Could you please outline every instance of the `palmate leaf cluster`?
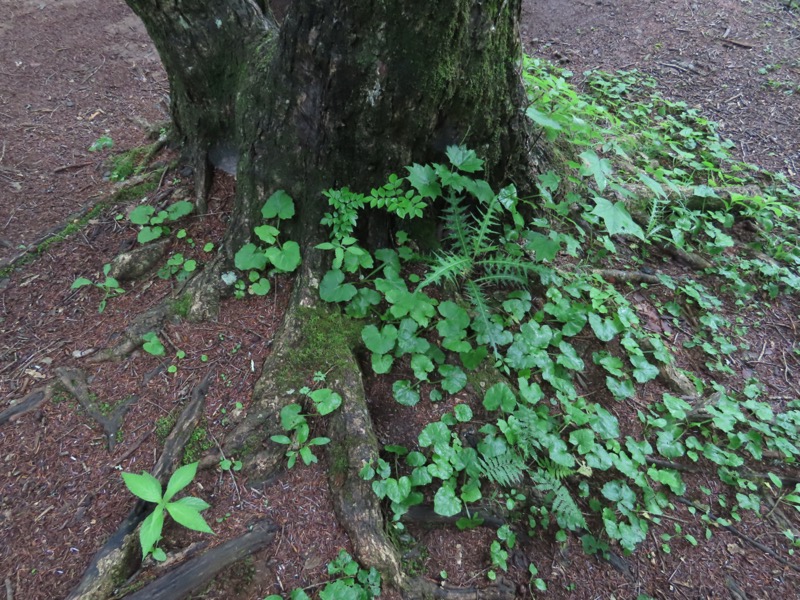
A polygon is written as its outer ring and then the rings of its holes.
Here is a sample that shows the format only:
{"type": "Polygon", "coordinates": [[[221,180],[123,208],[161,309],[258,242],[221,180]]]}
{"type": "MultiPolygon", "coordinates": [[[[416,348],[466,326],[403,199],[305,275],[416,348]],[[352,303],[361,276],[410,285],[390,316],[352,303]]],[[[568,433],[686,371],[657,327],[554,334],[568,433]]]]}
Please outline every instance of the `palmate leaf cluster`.
{"type": "MultiPolygon", "coordinates": [[[[478,176],[482,164],[472,151],[459,147],[448,148],[449,164],[415,165],[368,196],[329,192],[332,211],[324,222],[332,228],[333,266],[319,286],[322,300],[339,303],[346,315],[367,320],[360,335],[375,375],[391,374],[400,367],[410,375],[393,380],[394,398],[405,407],[461,395],[470,381],[483,406],[460,404],[423,428],[413,448],[389,447],[360,473],[391,509],[397,529],[402,514],[429,494],[439,515],[458,516],[462,528],[480,523],[470,508],[498,501],[523,526],[577,532],[588,551],[604,551],[612,542],[631,552],[672,507],[673,497],[689,493],[681,471],[661,464],[706,461],[730,490],[718,500],[732,521],[744,510],[759,511],[756,493],[760,487],[741,467],[771,451],[789,465],[799,459],[800,401],[789,402],[779,410],[770,406],[760,382],[750,379],[742,389],[728,389],[708,374],[726,374],[726,357],[743,348],[734,339],[747,331],[722,315],[717,289],[688,277],[658,276],[659,285],[676,299],[665,304],[643,283],[636,290],[677,325],[689,309],[698,325],[683,347],[707,356],[708,373],[687,373],[699,399],[709,397],[706,419],[693,418],[691,402],[667,393],[639,411],[635,433],[623,434],[614,409],[666,369],[674,370],[673,342],[643,327],[639,303],[593,267],[616,254],[621,243],[642,262],[647,259],[652,241],[703,254],[713,265],[708,274],[743,303],[755,289],[771,295],[798,287],[791,244],[767,228],[756,249],[772,257],[736,261],[723,251],[734,242],[729,230],[738,218],[765,224],[769,215],[797,215],[786,202],[791,188],[777,184],[761,199],[739,199],[733,216],[691,207],[669,195],[684,189],[711,197],[718,183],[744,177],[744,168],[726,165],[726,145],[715,139],[713,129],[698,121],[696,132],[641,150],[643,121],[631,132],[610,108],[576,92],[559,72],[528,65],[533,106],[528,115],[549,139],[565,138],[577,158],[566,171],[541,173],[537,178],[538,198],[522,200],[511,186],[496,192],[478,176]],[[437,208],[441,217],[441,248],[422,255],[401,230],[396,248],[367,253],[354,235],[359,210],[386,196],[394,200],[381,205],[401,220],[418,216],[396,208],[406,202],[423,212],[437,208]],[[632,196],[631,179],[652,193],[652,198],[632,196]],[[606,385],[587,391],[583,375],[606,385]],[[639,159],[643,155],[640,174],[626,170],[639,159]]],[[[672,133],[679,123],[683,132],[696,115],[659,99],[665,114],[684,111],[662,125],[672,133]]],[[[783,497],[800,506],[800,494],[790,489],[783,497]]]]}

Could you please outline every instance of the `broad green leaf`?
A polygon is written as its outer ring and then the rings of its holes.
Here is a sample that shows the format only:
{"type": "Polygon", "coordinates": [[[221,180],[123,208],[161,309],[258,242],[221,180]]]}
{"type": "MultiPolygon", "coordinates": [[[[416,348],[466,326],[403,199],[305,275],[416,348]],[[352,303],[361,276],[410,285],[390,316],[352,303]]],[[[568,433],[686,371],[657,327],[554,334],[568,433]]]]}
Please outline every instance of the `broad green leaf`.
{"type": "Polygon", "coordinates": [[[279,444],[286,445],[290,445],[292,442],[290,438],[284,435],[273,435],[270,439],[274,442],[279,444]]]}
{"type": "Polygon", "coordinates": [[[409,380],[398,380],[393,385],[393,395],[396,401],[401,404],[407,406],[414,406],[419,402],[420,398],[418,390],[414,388],[409,380]]]}
{"type": "Polygon", "coordinates": [[[304,464],[307,465],[318,462],[318,460],[309,446],[305,446],[299,449],[299,454],[304,464]]]}
{"type": "Polygon", "coordinates": [[[212,506],[200,498],[189,496],[180,498],[180,499],[170,504],[179,504],[183,506],[187,507],[199,512],[208,509],[212,506]]]}
{"type": "Polygon", "coordinates": [[[601,192],[608,186],[608,176],[612,175],[613,169],[611,163],[608,159],[601,158],[592,150],[586,150],[579,155],[583,162],[580,170],[581,176],[592,176],[595,180],[598,188],[601,192]]]}
{"type": "Polygon", "coordinates": [[[418,439],[420,447],[437,446],[445,446],[449,445],[451,438],[451,432],[447,425],[440,421],[427,424],[419,435],[418,439]]]}
{"type": "Polygon", "coordinates": [[[583,371],[584,367],[584,361],[578,356],[574,347],[566,341],[560,341],[559,346],[560,354],[556,357],[556,362],[570,370],[583,371]]]}
{"type": "Polygon", "coordinates": [[[644,232],[638,224],[632,218],[622,202],[613,203],[606,199],[598,196],[594,200],[597,206],[590,212],[602,219],[607,230],[610,235],[623,234],[631,235],[645,241],[644,232]]]}
{"type": "Polygon", "coordinates": [[[463,404],[459,404],[454,407],[454,414],[456,418],[459,422],[468,422],[473,418],[473,414],[471,408],[467,405],[463,404]]]}
{"type": "Polygon", "coordinates": [[[565,442],[559,438],[553,436],[551,440],[548,448],[550,459],[558,464],[571,469],[575,464],[575,460],[569,451],[565,442]]]}
{"type": "Polygon", "coordinates": [[[443,377],[440,385],[445,392],[452,394],[458,393],[460,391],[467,385],[467,377],[461,368],[451,365],[443,364],[438,367],[439,374],[443,377]]]}
{"type": "Polygon", "coordinates": [[[461,511],[462,505],[461,501],[456,495],[452,487],[445,484],[437,491],[434,497],[434,511],[438,514],[447,517],[453,516],[457,514],[461,511]]]}
{"type": "Polygon", "coordinates": [[[328,388],[323,388],[314,391],[309,394],[309,396],[314,403],[319,414],[323,416],[327,415],[331,413],[341,406],[342,402],[342,397],[336,392],[328,388]]]}
{"type": "Polygon", "coordinates": [[[634,366],[633,376],[638,383],[645,383],[657,377],[659,373],[658,368],[648,362],[644,356],[638,355],[634,355],[630,357],[631,362],[634,366]]]}
{"type": "Polygon", "coordinates": [[[263,270],[267,263],[267,258],[263,250],[252,243],[248,243],[241,248],[237,252],[234,258],[235,267],[241,270],[263,270]]]}
{"type": "Polygon", "coordinates": [[[592,430],[586,429],[581,429],[570,432],[569,442],[578,447],[576,448],[580,454],[586,454],[591,451],[595,444],[595,434],[592,430]]]}
{"type": "Polygon", "coordinates": [[[461,146],[452,145],[447,148],[446,153],[452,165],[463,172],[472,173],[479,171],[483,168],[483,161],[479,159],[474,151],[461,146]]]}
{"type": "Polygon", "coordinates": [[[526,115],[537,124],[545,129],[547,139],[551,141],[555,139],[562,128],[559,123],[537,109],[533,105],[526,110],[526,115]]]}
{"type": "Polygon", "coordinates": [[[276,217],[282,220],[291,219],[295,214],[295,209],[294,202],[290,196],[283,190],[278,190],[271,195],[262,208],[262,216],[266,219],[271,219],[276,217]]]}
{"type": "Polygon", "coordinates": [[[593,353],[593,359],[595,363],[603,367],[607,372],[616,377],[622,377],[626,374],[623,370],[624,364],[620,358],[609,354],[605,351],[593,353]]]}
{"type": "Polygon", "coordinates": [[[486,357],[488,354],[488,350],[486,346],[481,345],[473,350],[459,353],[459,356],[465,368],[469,370],[475,370],[486,357]]]}
{"type": "Polygon", "coordinates": [[[77,289],[88,285],[92,285],[94,283],[88,279],[78,277],[73,283],[70,288],[71,289],[77,289]]]}
{"type": "Polygon", "coordinates": [[[623,379],[621,380],[607,375],[606,380],[606,385],[609,390],[612,393],[616,400],[622,400],[627,398],[631,398],[635,396],[635,389],[633,383],[630,379],[623,379]]]}
{"type": "Polygon", "coordinates": [[[279,271],[287,273],[293,272],[301,262],[301,258],[299,244],[293,241],[286,241],[281,248],[275,246],[269,247],[266,251],[265,256],[279,271]]]}
{"type": "Polygon", "coordinates": [[[357,293],[357,289],[351,284],[343,284],[345,277],[344,273],[340,270],[329,270],[325,275],[320,283],[319,290],[321,299],[327,302],[341,302],[351,300],[357,293]]]}
{"type": "Polygon", "coordinates": [[[593,312],[588,313],[588,320],[591,327],[598,339],[604,342],[610,342],[616,335],[622,331],[622,327],[618,325],[614,318],[604,318],[593,312]]]}
{"type": "Polygon", "coordinates": [[[416,354],[411,357],[410,365],[415,377],[421,381],[428,381],[428,374],[432,372],[435,368],[432,360],[426,354],[416,354]]]}
{"type": "Polygon", "coordinates": [[[161,237],[163,231],[162,227],[158,226],[152,227],[144,226],[137,236],[137,241],[142,244],[155,240],[161,237]]]}
{"type": "Polygon", "coordinates": [[[386,354],[394,349],[397,338],[398,330],[394,325],[389,324],[379,330],[375,325],[368,325],[363,328],[361,333],[361,337],[364,342],[366,347],[372,352],[378,354],[386,354]]]}
{"type": "Polygon", "coordinates": [[[284,430],[290,431],[296,428],[301,424],[305,422],[305,418],[302,414],[302,408],[299,404],[293,403],[283,407],[280,412],[281,425],[284,430]]]}
{"type": "Polygon", "coordinates": [[[148,517],[142,523],[139,534],[140,543],[144,558],[151,551],[160,538],[164,522],[164,510],[162,505],[158,505],[148,517]]]}
{"type": "Polygon", "coordinates": [[[604,439],[608,440],[613,439],[617,439],[620,435],[618,419],[607,410],[598,404],[594,404],[594,410],[595,414],[590,419],[591,428],[604,439]]]}
{"type": "Polygon", "coordinates": [[[176,470],[171,477],[168,483],[164,498],[165,501],[170,501],[175,495],[179,491],[185,488],[192,481],[196,474],[198,462],[194,462],[183,466],[176,470]]]}
{"type": "Polygon", "coordinates": [[[176,202],[169,206],[166,210],[169,220],[175,221],[192,213],[194,209],[194,203],[185,200],[176,202]]]}
{"type": "Polygon", "coordinates": [[[155,332],[148,332],[141,336],[143,341],[144,341],[143,348],[146,352],[155,356],[165,356],[165,349],[155,332]]]}
{"type": "Polygon", "coordinates": [[[415,164],[407,169],[409,173],[407,178],[409,182],[417,191],[422,197],[435,198],[441,195],[441,188],[437,177],[433,167],[429,165],[423,165],[415,164]]]}
{"type": "Polygon", "coordinates": [[[166,508],[172,518],[177,522],[187,528],[196,531],[213,534],[212,530],[197,510],[193,507],[185,503],[175,502],[166,505],[166,508]]]}
{"type": "Polygon", "coordinates": [[[266,224],[254,228],[254,232],[258,238],[266,244],[271,245],[277,241],[280,230],[271,225],[266,224]]]}
{"type": "Polygon", "coordinates": [[[252,284],[248,287],[248,290],[251,294],[259,296],[264,296],[268,294],[271,289],[271,284],[268,279],[262,277],[256,282],[252,284]]]}
{"type": "Polygon", "coordinates": [[[663,393],[663,401],[665,406],[672,417],[679,420],[683,420],[687,417],[688,412],[692,410],[692,406],[684,400],[667,393],[663,393]]]}
{"type": "Polygon", "coordinates": [[[124,472],[121,475],[125,484],[131,493],[145,501],[155,503],[159,503],[162,499],[162,490],[161,483],[149,473],[136,474],[124,472]]]}
{"type": "Polygon", "coordinates": [[[496,410],[500,408],[507,413],[512,413],[517,404],[516,398],[512,390],[504,383],[501,382],[494,385],[487,390],[483,402],[483,406],[488,410],[496,410]]]}
{"type": "Polygon", "coordinates": [[[376,374],[385,374],[390,372],[395,359],[389,354],[384,355],[372,354],[371,358],[371,362],[373,370],[376,374]]]}
{"type": "Polygon", "coordinates": [[[154,207],[147,205],[140,205],[132,210],[129,216],[131,223],[138,225],[145,225],[149,224],[151,216],[155,213],[154,207]]]}
{"type": "Polygon", "coordinates": [[[553,260],[559,251],[561,246],[560,242],[554,240],[538,232],[526,232],[524,236],[527,241],[526,245],[526,249],[535,253],[535,259],[540,262],[545,261],[549,262],[553,260]]]}

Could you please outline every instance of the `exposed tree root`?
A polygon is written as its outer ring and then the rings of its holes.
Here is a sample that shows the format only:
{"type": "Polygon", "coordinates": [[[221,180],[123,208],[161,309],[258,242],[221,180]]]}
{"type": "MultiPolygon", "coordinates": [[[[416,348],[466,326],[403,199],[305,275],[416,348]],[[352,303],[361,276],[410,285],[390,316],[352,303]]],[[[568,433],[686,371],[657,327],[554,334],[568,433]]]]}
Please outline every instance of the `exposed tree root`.
{"type": "Polygon", "coordinates": [[[107,440],[109,452],[113,452],[116,442],[116,434],[123,422],[125,415],[133,402],[137,400],[137,396],[132,396],[117,404],[110,413],[106,415],[100,409],[100,401],[90,393],[86,373],[80,369],[60,367],[55,370],[59,379],[64,386],[76,399],[88,414],[101,425],[107,440]]]}
{"type": "Polygon", "coordinates": [[[353,545],[355,556],[363,565],[376,568],[391,585],[399,589],[404,586],[405,580],[398,551],[387,537],[379,500],[373,491],[369,482],[363,480],[359,475],[361,468],[378,457],[379,449],[366,401],[361,373],[355,358],[351,357],[350,365],[332,385],[343,397],[343,405],[332,417],[329,426],[329,436],[332,441],[329,451],[329,484],[332,492],[335,512],[339,521],[346,530],[353,545]]]}
{"type": "Polygon", "coordinates": [[[139,315],[120,335],[119,342],[86,358],[88,363],[98,363],[113,360],[119,360],[129,355],[143,344],[142,336],[149,332],[161,330],[171,312],[170,307],[166,301],[139,315]]]}
{"type": "Polygon", "coordinates": [[[512,583],[501,576],[493,583],[483,588],[457,588],[447,585],[443,586],[431,580],[421,577],[416,577],[408,581],[403,592],[403,597],[407,600],[426,600],[430,599],[455,600],[512,600],[517,597],[516,588],[512,583]]]}
{"type": "MultiPolygon", "coordinates": [[[[110,597],[120,582],[126,581],[138,567],[141,560],[141,552],[138,545],[137,527],[148,515],[150,505],[139,499],[132,510],[115,532],[95,555],[79,583],[69,596],[68,600],[104,600],[110,597]]],[[[193,390],[189,404],[185,407],[168,437],[162,454],[150,473],[164,485],[181,460],[184,447],[203,413],[204,402],[211,378],[208,374],[193,390]]]]}
{"type": "Polygon", "coordinates": [[[33,390],[23,398],[7,409],[0,413],[0,426],[10,421],[14,420],[23,414],[35,409],[45,401],[52,397],[53,387],[52,383],[33,390]]]}
{"type": "MultiPolygon", "coordinates": [[[[697,396],[696,389],[689,379],[672,364],[666,364],[659,361],[653,361],[658,365],[659,375],[661,379],[673,393],[692,400],[696,400],[697,396]]],[[[646,337],[638,341],[647,354],[655,352],[655,348],[646,337]]]]}
{"type": "Polygon", "coordinates": [[[236,562],[261,549],[273,541],[277,527],[267,520],[263,520],[256,523],[251,529],[241,536],[208,551],[185,563],[136,592],[124,597],[130,600],[179,600],[204,587],[221,571],[236,562]]]}

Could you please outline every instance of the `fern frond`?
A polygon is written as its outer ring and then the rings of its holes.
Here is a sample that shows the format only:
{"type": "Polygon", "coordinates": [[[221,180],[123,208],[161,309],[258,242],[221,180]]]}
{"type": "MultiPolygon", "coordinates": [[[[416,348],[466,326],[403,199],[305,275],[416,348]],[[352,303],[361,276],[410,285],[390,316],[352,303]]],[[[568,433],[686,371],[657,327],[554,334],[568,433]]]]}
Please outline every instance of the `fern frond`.
{"type": "Polygon", "coordinates": [[[488,240],[497,236],[500,223],[499,216],[502,210],[502,206],[496,196],[491,201],[487,202],[487,209],[479,212],[480,217],[476,219],[477,223],[472,229],[472,256],[478,256],[496,249],[487,242],[488,240]]]}
{"type": "Polygon", "coordinates": [[[471,254],[470,233],[470,219],[467,208],[462,201],[461,197],[452,195],[447,198],[447,207],[444,212],[445,230],[447,233],[445,240],[451,244],[455,253],[463,255],[471,254]]]}
{"type": "Polygon", "coordinates": [[[497,285],[508,285],[516,287],[525,287],[529,284],[530,276],[539,272],[535,265],[525,260],[504,256],[494,256],[477,262],[476,266],[483,270],[484,274],[476,280],[479,284],[489,283],[497,285]]]}
{"type": "Polygon", "coordinates": [[[586,521],[579,507],[569,491],[556,476],[542,469],[537,469],[533,474],[534,488],[552,499],[551,511],[561,529],[577,530],[586,528],[586,521]]]}
{"type": "Polygon", "coordinates": [[[454,283],[460,278],[468,276],[471,271],[473,266],[471,258],[460,254],[444,253],[437,253],[434,258],[431,269],[424,279],[420,282],[415,291],[418,292],[429,285],[434,284],[440,284],[444,282],[449,282],[454,283]]]}
{"type": "MultiPolygon", "coordinates": [[[[493,324],[491,319],[492,313],[488,302],[479,286],[474,280],[466,280],[464,283],[464,289],[472,305],[475,310],[473,328],[477,331],[491,331],[493,324]]],[[[497,346],[494,342],[490,340],[490,344],[496,357],[499,357],[499,351],[497,346]]]]}
{"type": "Polygon", "coordinates": [[[550,459],[545,457],[539,461],[540,466],[550,474],[560,481],[575,474],[575,470],[560,464],[556,463],[550,459]]]}
{"type": "Polygon", "coordinates": [[[506,487],[511,487],[518,483],[522,478],[525,472],[525,465],[522,459],[516,454],[512,452],[508,452],[496,457],[482,457],[478,459],[477,465],[482,475],[494,483],[506,487]]]}

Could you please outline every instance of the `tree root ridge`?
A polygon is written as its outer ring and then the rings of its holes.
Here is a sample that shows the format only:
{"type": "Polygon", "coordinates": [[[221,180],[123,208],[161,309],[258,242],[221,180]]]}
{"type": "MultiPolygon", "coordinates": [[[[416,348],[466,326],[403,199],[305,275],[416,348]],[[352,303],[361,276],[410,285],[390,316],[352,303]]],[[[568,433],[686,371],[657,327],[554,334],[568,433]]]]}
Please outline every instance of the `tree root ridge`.
{"type": "Polygon", "coordinates": [[[64,387],[69,391],[92,418],[101,425],[107,440],[109,452],[113,452],[116,442],[116,434],[122,425],[126,414],[132,403],[136,401],[138,397],[132,396],[116,405],[110,414],[106,415],[100,410],[98,400],[89,391],[87,376],[85,372],[81,369],[61,367],[56,369],[56,373],[64,387]]]}
{"type": "Polygon", "coordinates": [[[242,535],[202,554],[171,571],[133,594],[126,596],[127,600],[178,600],[186,597],[206,585],[223,569],[261,549],[273,541],[278,528],[267,519],[258,522],[248,531],[242,535]]]}
{"type": "Polygon", "coordinates": [[[87,362],[96,363],[119,360],[129,355],[143,344],[142,336],[148,332],[161,330],[170,312],[167,302],[162,303],[139,315],[125,330],[121,335],[121,339],[115,344],[87,358],[87,362]]]}
{"type": "Polygon", "coordinates": [[[22,399],[16,402],[16,403],[0,413],[0,426],[10,421],[16,420],[20,416],[35,409],[44,402],[52,397],[53,387],[52,383],[41,387],[36,388],[29,393],[22,399]]]}
{"type": "MultiPolygon", "coordinates": [[[[117,529],[95,555],[80,581],[67,600],[104,600],[110,597],[117,586],[133,574],[140,564],[141,559],[136,529],[150,512],[150,504],[138,499],[135,506],[117,529]]],[[[190,401],[182,412],[165,443],[163,453],[150,473],[164,485],[181,460],[183,450],[188,439],[203,413],[204,402],[211,378],[210,373],[194,388],[190,401]]]]}

